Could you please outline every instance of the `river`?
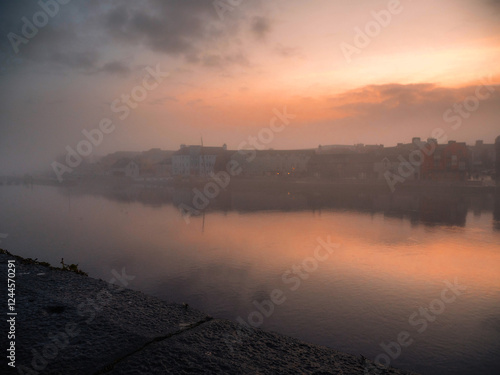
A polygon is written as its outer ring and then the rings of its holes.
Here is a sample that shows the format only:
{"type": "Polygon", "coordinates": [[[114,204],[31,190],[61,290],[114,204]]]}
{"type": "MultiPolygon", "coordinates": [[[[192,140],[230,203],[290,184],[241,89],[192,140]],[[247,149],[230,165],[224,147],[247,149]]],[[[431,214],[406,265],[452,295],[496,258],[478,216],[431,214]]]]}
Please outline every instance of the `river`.
{"type": "Polygon", "coordinates": [[[492,194],[463,195],[443,194],[317,194],[230,192],[219,198],[212,208],[197,216],[183,217],[178,208],[180,202],[190,202],[191,192],[160,189],[117,189],[100,192],[76,188],[20,186],[0,186],[0,246],[19,256],[37,258],[58,266],[62,257],[66,263],[76,263],[92,277],[108,280],[123,272],[128,276],[128,286],[171,302],[187,303],[215,317],[241,321],[317,344],[384,362],[389,360],[392,366],[427,374],[496,374],[500,366],[500,232],[499,197],[492,194]]]}

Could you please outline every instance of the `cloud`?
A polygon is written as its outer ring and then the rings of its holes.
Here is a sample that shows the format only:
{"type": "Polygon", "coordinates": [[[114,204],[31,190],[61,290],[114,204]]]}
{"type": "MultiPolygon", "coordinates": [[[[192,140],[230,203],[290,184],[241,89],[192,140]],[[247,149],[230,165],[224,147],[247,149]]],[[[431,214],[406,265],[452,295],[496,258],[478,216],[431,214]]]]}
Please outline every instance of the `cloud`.
{"type": "Polygon", "coordinates": [[[349,113],[359,115],[366,115],[374,113],[403,107],[407,109],[411,107],[415,108],[433,106],[444,106],[449,105],[457,101],[468,92],[473,92],[475,88],[468,87],[462,88],[452,88],[442,87],[432,83],[408,84],[394,84],[373,85],[369,85],[328,98],[334,104],[332,108],[338,110],[342,110],[349,113]]]}
{"type": "Polygon", "coordinates": [[[203,100],[198,98],[198,99],[188,101],[186,104],[186,105],[191,106],[197,106],[203,103],[203,100]]]}
{"type": "Polygon", "coordinates": [[[255,38],[259,40],[264,40],[270,32],[271,30],[271,23],[270,19],[267,18],[262,16],[256,16],[252,18],[251,26],[251,30],[255,38]]]}
{"type": "Polygon", "coordinates": [[[285,46],[279,43],[278,43],[275,48],[275,52],[282,57],[286,58],[297,57],[303,57],[298,48],[290,47],[285,46]]]}
{"type": "Polygon", "coordinates": [[[483,0],[485,1],[487,5],[489,5],[493,7],[500,8],[500,0],[483,0]]]}
{"type": "MultiPolygon", "coordinates": [[[[0,75],[5,75],[15,68],[30,69],[37,65],[39,71],[62,73],[100,74],[127,76],[131,71],[130,56],[134,57],[136,65],[145,64],[143,58],[171,58],[174,64],[182,63],[212,69],[224,70],[233,67],[251,67],[250,57],[247,53],[244,34],[250,28],[251,36],[259,40],[265,40],[271,31],[271,19],[258,14],[265,11],[261,1],[246,3],[239,13],[221,23],[211,1],[201,0],[144,0],[140,3],[132,0],[109,0],[105,1],[87,0],[74,0],[66,5],[61,5],[58,14],[50,19],[28,43],[20,45],[20,52],[16,55],[7,38],[0,38],[0,75]]],[[[5,0],[0,3],[0,34],[7,35],[10,31],[22,35],[23,17],[30,19],[41,9],[37,2],[21,2],[13,0],[5,0]]],[[[293,49],[284,47],[277,50],[282,56],[294,54],[293,49]]]]}
{"type": "Polygon", "coordinates": [[[180,56],[196,55],[200,49],[200,43],[209,39],[218,33],[215,27],[216,14],[210,2],[199,0],[182,1],[178,0],[161,1],[157,0],[151,0],[137,6],[135,2],[133,3],[128,2],[124,5],[120,5],[106,12],[102,19],[102,23],[106,31],[116,39],[127,44],[141,44],[156,52],[180,56]]]}
{"type": "Polygon", "coordinates": [[[170,96],[165,96],[163,97],[151,100],[148,103],[151,105],[165,105],[166,103],[170,101],[173,102],[178,102],[178,100],[176,97],[170,96]]]}
{"type": "Polygon", "coordinates": [[[82,70],[87,71],[95,69],[96,53],[89,51],[81,52],[77,51],[73,52],[63,52],[54,50],[50,52],[49,51],[47,59],[51,62],[72,68],[77,68],[82,70]]]}
{"type": "MultiPolygon", "coordinates": [[[[30,63],[51,63],[88,74],[95,72],[126,75],[129,70],[126,61],[120,61],[120,53],[135,53],[139,50],[150,51],[176,58],[182,58],[185,62],[210,67],[221,67],[227,64],[248,65],[248,58],[241,52],[229,52],[231,40],[237,36],[237,19],[222,26],[211,1],[199,0],[146,0],[140,3],[130,0],[116,1],[112,0],[103,2],[76,0],[61,7],[56,17],[50,18],[48,23],[26,44],[20,45],[20,52],[16,57],[30,63]],[[224,49],[217,44],[223,39],[224,49]],[[104,62],[110,59],[113,50],[112,62],[104,62]]],[[[22,17],[32,18],[33,14],[41,9],[35,2],[28,4],[11,0],[4,0],[0,5],[1,35],[7,35],[10,31],[22,36],[22,17]]],[[[14,54],[13,48],[7,38],[3,38],[0,42],[2,61],[11,61],[14,54]]],[[[265,35],[265,23],[257,22],[256,32],[265,35]]]]}
{"type": "Polygon", "coordinates": [[[107,63],[102,66],[99,71],[106,73],[124,76],[128,75],[131,71],[129,67],[123,63],[119,61],[112,61],[107,63]]]}
{"type": "Polygon", "coordinates": [[[0,34],[5,35],[0,42],[0,47],[3,55],[7,61],[16,61],[16,64],[11,64],[11,69],[31,69],[33,64],[45,64],[45,70],[58,71],[62,67],[84,72],[95,70],[98,64],[100,55],[97,48],[80,32],[81,25],[75,20],[72,14],[70,5],[60,5],[58,13],[48,18],[47,24],[38,27],[34,30],[26,26],[33,22],[33,15],[42,11],[37,2],[14,2],[8,0],[0,4],[0,34]],[[7,35],[15,35],[24,39],[24,43],[13,43],[7,35]],[[26,33],[27,30],[35,34],[28,37],[26,33]]]}
{"type": "Polygon", "coordinates": [[[245,66],[246,67],[250,65],[248,58],[240,52],[239,53],[229,54],[207,54],[202,56],[201,59],[202,65],[213,68],[219,68],[221,69],[233,65],[245,66]]]}

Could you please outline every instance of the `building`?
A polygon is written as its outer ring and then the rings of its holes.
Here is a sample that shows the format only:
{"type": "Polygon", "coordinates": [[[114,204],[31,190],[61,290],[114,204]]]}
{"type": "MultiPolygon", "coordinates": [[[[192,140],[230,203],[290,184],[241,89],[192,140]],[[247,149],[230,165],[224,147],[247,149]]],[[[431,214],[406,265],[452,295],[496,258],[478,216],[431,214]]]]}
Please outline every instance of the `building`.
{"type": "Polygon", "coordinates": [[[309,174],[316,177],[338,180],[347,179],[356,179],[360,180],[373,179],[375,178],[374,166],[374,158],[372,153],[346,153],[344,154],[315,154],[311,159],[309,165],[309,174]]]}
{"type": "Polygon", "coordinates": [[[385,147],[381,144],[375,145],[367,145],[360,143],[361,144],[349,145],[319,145],[316,151],[317,154],[336,154],[357,153],[367,153],[379,151],[385,147]]]}
{"type": "Polygon", "coordinates": [[[232,154],[231,159],[236,160],[241,167],[242,171],[242,175],[265,176],[303,176],[307,174],[309,162],[311,158],[315,154],[315,150],[244,150],[232,154]]]}
{"type": "Polygon", "coordinates": [[[400,167],[401,161],[399,160],[397,155],[392,155],[384,154],[382,160],[376,160],[374,163],[374,168],[375,178],[379,180],[385,180],[388,172],[392,175],[398,175],[399,173],[398,168],[400,167]]]}
{"type": "Polygon", "coordinates": [[[377,179],[382,180],[386,179],[386,174],[389,173],[392,175],[400,175],[400,171],[405,171],[404,179],[407,181],[420,180],[421,164],[423,160],[423,154],[422,149],[428,148],[428,143],[435,140],[429,138],[426,144],[418,137],[414,137],[411,143],[398,143],[397,146],[384,148],[377,150],[374,155],[375,160],[374,165],[374,170],[377,179]]]}
{"type": "Polygon", "coordinates": [[[169,157],[165,159],[156,164],[155,165],[157,173],[157,176],[162,177],[170,177],[172,174],[172,159],[173,158],[169,157]]]}
{"type": "Polygon", "coordinates": [[[434,139],[435,145],[433,152],[428,154],[424,153],[424,159],[421,168],[421,177],[423,180],[440,181],[463,181],[467,180],[470,171],[471,159],[470,152],[465,143],[458,143],[455,141],[449,141],[447,145],[438,145],[434,139]]]}
{"type": "Polygon", "coordinates": [[[117,152],[104,156],[99,162],[94,164],[94,168],[95,174],[127,175],[134,174],[134,178],[139,176],[144,177],[151,177],[161,175],[164,168],[161,164],[164,160],[168,159],[175,151],[163,150],[157,148],[142,152],[132,152],[126,151],[117,152]],[[136,176],[134,171],[130,170],[126,171],[125,168],[126,164],[132,160],[138,165],[138,172],[136,176]]]}
{"type": "Polygon", "coordinates": [[[470,146],[469,148],[471,155],[471,174],[472,178],[477,179],[484,178],[486,175],[488,178],[494,173],[495,165],[495,161],[496,155],[495,148],[495,144],[485,144],[482,140],[478,140],[474,146],[470,146]]]}
{"type": "Polygon", "coordinates": [[[172,161],[172,175],[189,176],[193,175],[198,176],[207,176],[215,172],[215,167],[218,159],[224,158],[227,151],[226,144],[221,147],[189,146],[181,145],[180,149],[173,154],[171,159],[172,161]]]}
{"type": "Polygon", "coordinates": [[[133,178],[139,177],[140,173],[140,169],[139,164],[135,161],[131,159],[127,158],[122,158],[117,161],[111,166],[110,170],[110,174],[114,176],[123,176],[133,178]]]}

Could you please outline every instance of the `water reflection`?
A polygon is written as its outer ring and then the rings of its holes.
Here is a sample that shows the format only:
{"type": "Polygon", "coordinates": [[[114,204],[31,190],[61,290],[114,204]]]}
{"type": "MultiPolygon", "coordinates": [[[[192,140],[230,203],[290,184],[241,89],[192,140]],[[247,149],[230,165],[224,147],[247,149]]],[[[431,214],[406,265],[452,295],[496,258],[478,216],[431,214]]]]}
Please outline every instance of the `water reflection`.
{"type": "Polygon", "coordinates": [[[242,213],[260,211],[297,211],[348,210],[362,212],[381,213],[388,217],[409,219],[412,224],[434,225],[465,226],[467,214],[470,210],[477,216],[484,212],[493,212],[493,226],[496,231],[500,229],[500,190],[496,193],[481,193],[475,194],[444,191],[440,192],[410,192],[398,191],[391,193],[384,191],[365,192],[344,188],[336,188],[329,191],[298,192],[280,191],[222,191],[217,197],[210,199],[207,208],[203,210],[197,210],[193,204],[196,195],[191,188],[146,188],[139,186],[127,186],[129,187],[101,188],[90,191],[76,187],[60,189],[65,194],[72,195],[90,194],[103,196],[112,201],[132,203],[137,202],[153,207],[161,207],[167,205],[192,207],[200,215],[204,212],[225,212],[236,211],[242,213]]]}
{"type": "Polygon", "coordinates": [[[496,231],[500,231],[500,189],[495,195],[494,204],[493,216],[494,224],[493,222],[493,227],[496,231]]]}

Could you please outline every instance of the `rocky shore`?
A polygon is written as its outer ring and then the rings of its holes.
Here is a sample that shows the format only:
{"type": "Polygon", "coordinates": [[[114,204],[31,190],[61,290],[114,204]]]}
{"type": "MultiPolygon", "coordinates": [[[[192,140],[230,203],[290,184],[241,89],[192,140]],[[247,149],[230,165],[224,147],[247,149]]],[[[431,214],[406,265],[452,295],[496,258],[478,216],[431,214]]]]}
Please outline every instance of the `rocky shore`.
{"type": "Polygon", "coordinates": [[[310,344],[278,334],[241,326],[231,321],[213,318],[184,304],[173,304],[123,287],[118,281],[112,284],[70,271],[54,268],[36,261],[28,260],[3,252],[0,256],[0,272],[6,300],[8,278],[14,297],[15,303],[3,304],[8,313],[2,324],[3,345],[0,365],[2,374],[59,374],[63,375],[132,374],[318,374],[411,374],[402,370],[381,368],[364,358],[342,353],[329,348],[310,344]]]}

